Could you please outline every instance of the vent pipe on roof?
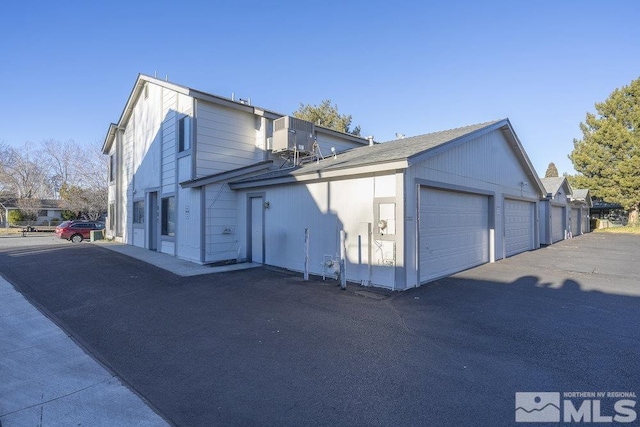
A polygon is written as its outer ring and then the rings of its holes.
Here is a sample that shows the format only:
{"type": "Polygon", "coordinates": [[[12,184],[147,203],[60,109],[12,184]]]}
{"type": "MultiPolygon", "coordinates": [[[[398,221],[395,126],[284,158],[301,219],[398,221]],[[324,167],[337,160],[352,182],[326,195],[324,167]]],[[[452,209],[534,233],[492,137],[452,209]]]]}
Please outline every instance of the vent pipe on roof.
{"type": "Polygon", "coordinates": [[[374,136],[372,135],[370,136],[367,137],[367,138],[369,142],[369,146],[373,146],[374,144],[374,136]]]}

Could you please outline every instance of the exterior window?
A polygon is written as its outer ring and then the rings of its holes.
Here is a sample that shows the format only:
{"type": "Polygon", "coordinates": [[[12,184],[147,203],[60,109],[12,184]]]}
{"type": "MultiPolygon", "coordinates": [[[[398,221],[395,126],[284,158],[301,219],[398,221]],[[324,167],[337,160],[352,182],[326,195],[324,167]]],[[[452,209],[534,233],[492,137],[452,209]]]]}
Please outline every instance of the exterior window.
{"type": "Polygon", "coordinates": [[[190,149],[190,123],[189,118],[190,117],[186,116],[179,119],[178,124],[178,151],[182,152],[190,149]]]}
{"type": "Polygon", "coordinates": [[[108,212],[109,230],[113,230],[115,226],[115,203],[110,203],[108,208],[108,212]]]}
{"type": "Polygon", "coordinates": [[[39,210],[38,212],[38,216],[40,217],[44,217],[48,216],[48,211],[46,210],[39,210]]]}
{"type": "Polygon", "coordinates": [[[116,171],[116,167],[115,154],[112,154],[110,157],[109,170],[109,179],[110,181],[114,181],[115,179],[116,171]]]}
{"type": "Polygon", "coordinates": [[[144,218],[145,204],[143,200],[139,201],[134,201],[133,206],[133,223],[136,224],[144,224],[144,218]]]}
{"type": "Polygon", "coordinates": [[[175,197],[167,197],[162,199],[161,210],[161,234],[164,236],[175,236],[176,211],[175,202],[175,197]]]}

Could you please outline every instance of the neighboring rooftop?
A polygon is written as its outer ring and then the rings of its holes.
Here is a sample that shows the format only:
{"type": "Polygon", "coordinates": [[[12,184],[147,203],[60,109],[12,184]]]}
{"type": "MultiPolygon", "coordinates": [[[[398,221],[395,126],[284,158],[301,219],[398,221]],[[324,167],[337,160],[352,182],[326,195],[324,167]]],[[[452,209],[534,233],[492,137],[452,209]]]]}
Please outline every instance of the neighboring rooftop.
{"type": "MultiPolygon", "coordinates": [[[[41,209],[63,209],[61,203],[63,201],[56,199],[27,199],[32,200],[37,202],[37,207],[41,209]]],[[[7,208],[13,208],[18,209],[18,199],[14,196],[7,197],[0,197],[0,203],[7,208]]]]}
{"type": "Polygon", "coordinates": [[[589,189],[573,189],[573,199],[580,200],[586,200],[589,196],[589,189]]]}
{"type": "MultiPolygon", "coordinates": [[[[551,194],[555,196],[555,195],[566,180],[564,176],[562,177],[551,177],[541,178],[541,181],[547,194],[551,194]]],[[[568,185],[568,180],[567,183],[568,185]]]]}

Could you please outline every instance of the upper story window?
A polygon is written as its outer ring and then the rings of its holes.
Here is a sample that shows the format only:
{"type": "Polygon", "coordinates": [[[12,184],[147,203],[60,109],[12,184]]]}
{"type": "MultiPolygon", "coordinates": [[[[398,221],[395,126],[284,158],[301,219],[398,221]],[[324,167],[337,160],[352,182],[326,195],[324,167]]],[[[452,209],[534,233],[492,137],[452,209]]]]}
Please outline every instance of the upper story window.
{"type": "Polygon", "coordinates": [[[109,179],[110,181],[114,181],[116,176],[116,158],[115,154],[111,154],[110,156],[109,163],[109,179]]]}
{"type": "Polygon", "coordinates": [[[178,120],[178,152],[188,151],[191,147],[191,133],[189,116],[184,116],[178,120]]]}
{"type": "Polygon", "coordinates": [[[141,201],[134,201],[133,206],[133,223],[136,224],[144,224],[144,215],[145,205],[144,200],[139,200],[141,201]]]}

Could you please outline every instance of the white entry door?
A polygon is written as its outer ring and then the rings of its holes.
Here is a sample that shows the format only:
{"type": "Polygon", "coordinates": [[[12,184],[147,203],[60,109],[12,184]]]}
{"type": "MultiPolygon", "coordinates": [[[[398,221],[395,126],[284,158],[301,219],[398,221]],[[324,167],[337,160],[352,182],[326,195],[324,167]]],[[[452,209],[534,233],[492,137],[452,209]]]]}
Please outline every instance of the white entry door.
{"type": "Polygon", "coordinates": [[[264,248],[263,199],[262,197],[251,197],[250,209],[251,227],[250,234],[251,262],[264,263],[264,248]]]}
{"type": "Polygon", "coordinates": [[[488,197],[483,195],[439,190],[423,187],[420,191],[419,226],[419,254],[420,282],[425,282],[449,275],[484,263],[489,262],[488,197]]]}

